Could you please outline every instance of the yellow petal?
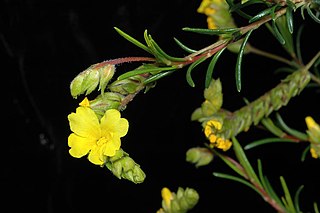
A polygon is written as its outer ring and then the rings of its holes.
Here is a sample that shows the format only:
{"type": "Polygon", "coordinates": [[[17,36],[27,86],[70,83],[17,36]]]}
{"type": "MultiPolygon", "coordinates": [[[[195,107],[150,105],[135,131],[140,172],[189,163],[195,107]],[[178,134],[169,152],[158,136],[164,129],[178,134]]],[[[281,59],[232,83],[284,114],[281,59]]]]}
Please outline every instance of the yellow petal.
{"type": "Polygon", "coordinates": [[[83,101],[78,104],[81,106],[86,107],[90,107],[90,103],[87,97],[85,97],[83,101]]]}
{"type": "Polygon", "coordinates": [[[94,146],[91,150],[88,156],[88,160],[92,163],[96,165],[103,165],[105,163],[103,159],[104,159],[102,155],[101,150],[99,146],[94,146]]]}
{"type": "Polygon", "coordinates": [[[103,148],[103,154],[110,157],[114,156],[117,150],[119,150],[121,145],[121,141],[119,137],[114,137],[114,138],[106,143],[103,148]]]}
{"type": "Polygon", "coordinates": [[[172,198],[172,194],[170,190],[166,187],[165,187],[161,190],[161,194],[164,201],[167,207],[170,207],[170,205],[172,198]]]}
{"type": "Polygon", "coordinates": [[[99,139],[101,134],[100,128],[99,121],[96,115],[93,110],[87,107],[79,107],[76,109],[76,113],[72,113],[68,115],[68,117],[70,128],[73,132],[82,137],[87,138],[92,138],[99,139]]]}
{"type": "Polygon", "coordinates": [[[95,143],[95,140],[81,137],[73,133],[68,137],[68,146],[72,148],[69,151],[70,155],[76,158],[78,158],[82,157],[87,154],[95,143]]]}
{"type": "Polygon", "coordinates": [[[206,125],[204,129],[205,136],[208,138],[212,132],[211,126],[207,125],[206,125]]]}
{"type": "Polygon", "coordinates": [[[319,131],[320,129],[319,125],[317,124],[311,116],[307,116],[305,119],[308,129],[310,130],[314,129],[319,131]]]}
{"type": "Polygon", "coordinates": [[[216,120],[210,120],[205,124],[211,126],[218,130],[221,130],[222,126],[222,123],[216,120]]]}
{"type": "Polygon", "coordinates": [[[314,148],[312,148],[311,147],[310,152],[312,156],[312,157],[317,159],[319,157],[314,148]]]}
{"type": "Polygon", "coordinates": [[[111,110],[107,110],[104,115],[101,119],[101,125],[100,123],[102,134],[101,132],[102,136],[104,136],[110,133],[116,133],[121,137],[125,136],[127,134],[129,126],[129,124],[127,120],[123,118],[120,118],[120,113],[119,111],[114,109],[109,109],[111,110]]]}

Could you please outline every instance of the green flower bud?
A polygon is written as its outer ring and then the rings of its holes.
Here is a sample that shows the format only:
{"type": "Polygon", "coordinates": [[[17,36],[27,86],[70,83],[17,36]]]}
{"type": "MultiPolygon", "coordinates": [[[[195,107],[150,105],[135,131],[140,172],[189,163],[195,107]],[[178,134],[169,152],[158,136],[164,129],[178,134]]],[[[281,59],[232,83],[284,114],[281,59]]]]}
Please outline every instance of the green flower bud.
{"type": "Polygon", "coordinates": [[[90,108],[100,117],[102,117],[107,109],[116,109],[118,110],[121,104],[123,97],[121,94],[110,92],[108,92],[97,96],[94,100],[90,101],[90,108]]]}
{"type": "Polygon", "coordinates": [[[212,116],[214,114],[221,108],[223,101],[222,87],[219,79],[216,80],[212,79],[210,83],[209,87],[204,90],[204,95],[205,101],[202,103],[201,108],[198,108],[192,113],[191,120],[201,120],[201,118],[212,116]]]}
{"type": "Polygon", "coordinates": [[[196,147],[188,150],[186,154],[186,161],[195,164],[196,167],[204,166],[209,164],[213,159],[213,155],[211,151],[209,149],[205,148],[196,147]]]}
{"type": "Polygon", "coordinates": [[[71,95],[75,98],[80,95],[83,94],[87,95],[97,88],[98,84],[99,85],[99,89],[103,93],[108,83],[113,76],[115,71],[115,69],[114,65],[108,64],[104,66],[99,67],[97,64],[93,64],[95,65],[92,65],[84,71],[78,74],[73,80],[70,85],[70,89],[71,95]]]}
{"type": "Polygon", "coordinates": [[[195,190],[191,188],[186,188],[186,189],[184,193],[184,197],[189,205],[189,208],[193,208],[197,203],[199,199],[199,195],[196,190],[195,190]]]}
{"type": "Polygon", "coordinates": [[[111,167],[111,171],[117,178],[121,179],[122,170],[122,166],[121,162],[117,161],[111,164],[112,165],[111,167]]]}
{"type": "Polygon", "coordinates": [[[81,87],[84,94],[85,91],[85,95],[91,94],[90,93],[94,90],[95,90],[98,85],[99,81],[99,71],[95,69],[89,69],[85,71],[85,76],[84,78],[81,87]]]}
{"type": "MultiPolygon", "coordinates": [[[[238,53],[243,42],[243,39],[239,40],[235,42],[228,45],[227,48],[230,52],[234,53],[238,53]]],[[[249,44],[247,44],[244,49],[244,54],[246,54],[250,53],[250,51],[249,44]]]]}
{"type": "Polygon", "coordinates": [[[176,213],[182,213],[187,211],[182,211],[181,207],[180,206],[180,202],[179,204],[178,200],[175,199],[171,201],[171,212],[176,213]]]}
{"type": "Polygon", "coordinates": [[[194,121],[198,120],[206,116],[203,115],[202,108],[198,108],[192,113],[191,118],[191,120],[194,121]]]}
{"type": "Polygon", "coordinates": [[[123,157],[123,156],[128,153],[126,153],[121,149],[120,149],[116,151],[115,155],[109,158],[109,161],[113,163],[114,162],[117,160],[118,160],[123,157]]]}
{"type": "Polygon", "coordinates": [[[146,176],[145,174],[140,167],[133,159],[129,157],[128,153],[125,152],[121,149],[116,152],[116,154],[112,157],[108,158],[105,164],[105,165],[117,178],[121,179],[123,178],[135,183],[142,183],[144,180],[146,176]]]}
{"type": "Polygon", "coordinates": [[[142,183],[144,180],[146,176],[145,174],[138,164],[137,163],[133,169],[134,178],[133,181],[135,183],[142,183]]]}
{"type": "Polygon", "coordinates": [[[121,162],[122,168],[123,168],[123,172],[127,172],[132,169],[133,169],[133,168],[135,165],[135,163],[133,159],[129,157],[124,157],[120,159],[119,162],[121,162]]]}
{"type": "Polygon", "coordinates": [[[98,70],[94,69],[93,70],[91,65],[89,68],[77,75],[71,83],[70,86],[70,91],[72,96],[76,98],[78,95],[86,93],[84,94],[88,95],[89,94],[98,86],[99,82],[99,74],[98,70]]]}
{"type": "Polygon", "coordinates": [[[190,188],[186,188],[185,191],[183,188],[179,187],[177,193],[171,192],[167,187],[163,188],[161,192],[162,198],[162,208],[157,212],[166,213],[184,213],[193,208],[197,203],[199,199],[199,195],[198,194],[195,190],[190,188]]]}
{"type": "Polygon", "coordinates": [[[143,82],[145,79],[146,78],[141,75],[137,75],[121,80],[115,81],[111,84],[108,87],[110,91],[119,93],[123,95],[133,94],[137,92],[144,86],[143,83],[143,82]]]}
{"type": "Polygon", "coordinates": [[[82,83],[85,76],[84,73],[80,73],[79,75],[74,78],[70,85],[70,89],[71,95],[75,98],[79,95],[83,93],[82,88],[82,83]]]}
{"type": "Polygon", "coordinates": [[[107,64],[107,65],[100,68],[99,71],[100,79],[99,86],[99,90],[101,90],[101,94],[103,94],[106,87],[113,76],[115,72],[115,66],[110,64],[107,64]]]}

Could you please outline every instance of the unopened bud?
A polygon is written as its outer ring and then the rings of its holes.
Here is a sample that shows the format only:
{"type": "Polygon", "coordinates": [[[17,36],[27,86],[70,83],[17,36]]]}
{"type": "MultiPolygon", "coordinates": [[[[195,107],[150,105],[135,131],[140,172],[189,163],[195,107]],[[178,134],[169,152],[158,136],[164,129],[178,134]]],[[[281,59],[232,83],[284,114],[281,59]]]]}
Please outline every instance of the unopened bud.
{"type": "Polygon", "coordinates": [[[133,169],[134,178],[133,182],[137,184],[138,183],[142,183],[146,177],[145,173],[143,171],[137,163],[133,169]]]}
{"type": "Polygon", "coordinates": [[[219,79],[215,80],[216,79],[212,79],[210,83],[209,87],[204,90],[204,96],[205,100],[201,107],[202,109],[203,115],[208,116],[209,116],[215,113],[221,108],[223,100],[222,89],[221,83],[219,79]]]}
{"type": "Polygon", "coordinates": [[[133,168],[135,165],[135,163],[133,159],[129,157],[124,157],[118,161],[121,162],[122,168],[123,168],[123,172],[127,172],[132,169],[133,169],[133,168]]]}
{"type": "Polygon", "coordinates": [[[113,163],[112,164],[111,171],[117,178],[121,179],[122,169],[122,167],[121,162],[117,161],[113,163]]]}
{"type": "Polygon", "coordinates": [[[105,165],[117,178],[121,179],[123,178],[135,183],[142,183],[144,180],[146,176],[145,174],[140,167],[133,159],[129,157],[128,153],[125,152],[121,149],[116,152],[116,154],[112,157],[108,158],[107,163],[106,161],[105,165]]]}
{"type": "Polygon", "coordinates": [[[110,64],[108,64],[98,69],[99,70],[100,78],[99,86],[99,90],[101,90],[101,94],[103,94],[106,87],[113,76],[115,72],[115,66],[110,64]]]}
{"type": "Polygon", "coordinates": [[[133,76],[126,79],[115,81],[111,84],[108,87],[110,91],[119,93],[125,95],[131,94],[135,93],[141,89],[142,82],[146,79],[141,75],[135,75],[137,76],[133,76]]]}
{"type": "Polygon", "coordinates": [[[96,63],[88,68],[84,71],[78,74],[73,80],[70,85],[70,89],[71,95],[75,98],[80,95],[83,94],[87,95],[97,88],[98,84],[99,85],[99,89],[103,93],[108,83],[113,76],[115,71],[114,65],[108,64],[104,66],[99,67],[96,63]]]}
{"type": "Polygon", "coordinates": [[[119,109],[123,97],[122,95],[117,93],[108,92],[101,95],[97,96],[94,100],[90,101],[90,107],[97,115],[102,117],[107,109],[119,109]]]}
{"type": "Polygon", "coordinates": [[[177,193],[172,192],[168,189],[167,188],[163,188],[161,192],[162,196],[162,207],[159,211],[159,212],[170,213],[184,213],[193,208],[197,203],[199,199],[199,195],[198,194],[195,190],[190,188],[186,188],[185,191],[183,188],[179,187],[177,193]],[[168,193],[163,193],[166,192],[168,193]]]}
{"type": "Polygon", "coordinates": [[[208,149],[206,148],[196,147],[188,150],[186,154],[186,161],[195,164],[196,167],[204,166],[209,164],[213,159],[213,155],[211,151],[208,149]]]}
{"type": "Polygon", "coordinates": [[[121,149],[120,149],[116,151],[115,155],[109,158],[110,163],[111,162],[114,162],[119,159],[123,157],[125,155],[123,154],[127,154],[121,149]]]}

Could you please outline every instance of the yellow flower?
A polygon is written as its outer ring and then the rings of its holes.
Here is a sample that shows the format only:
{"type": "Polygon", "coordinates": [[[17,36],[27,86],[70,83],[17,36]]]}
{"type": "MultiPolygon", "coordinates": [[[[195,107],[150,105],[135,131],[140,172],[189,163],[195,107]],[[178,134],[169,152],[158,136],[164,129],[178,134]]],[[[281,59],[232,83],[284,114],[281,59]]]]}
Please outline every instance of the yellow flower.
{"type": "Polygon", "coordinates": [[[211,134],[211,136],[210,134],[208,138],[210,142],[211,143],[215,143],[217,139],[217,136],[213,134],[211,134]]]}
{"type": "Polygon", "coordinates": [[[172,194],[170,190],[168,188],[164,187],[161,191],[161,194],[166,206],[169,208],[170,208],[171,201],[173,198],[172,194]]]}
{"type": "Polygon", "coordinates": [[[216,142],[216,145],[214,145],[218,148],[224,150],[222,151],[226,151],[232,146],[232,142],[228,140],[225,140],[221,138],[218,138],[216,142]]]}
{"type": "Polygon", "coordinates": [[[307,126],[310,131],[320,131],[320,127],[314,120],[311,116],[307,116],[305,119],[307,126]]]}
{"type": "Polygon", "coordinates": [[[318,154],[317,154],[315,149],[313,148],[311,148],[310,151],[312,157],[317,159],[319,157],[318,154]]]}
{"type": "Polygon", "coordinates": [[[90,103],[88,99],[87,98],[86,96],[83,101],[79,103],[79,105],[85,107],[89,107],[90,105],[90,103]]]}
{"type": "Polygon", "coordinates": [[[313,118],[311,116],[307,116],[305,119],[308,128],[307,133],[309,138],[308,139],[311,144],[311,148],[310,151],[313,158],[318,158],[320,153],[320,128],[319,124],[315,122],[313,118]]]}
{"type": "Polygon", "coordinates": [[[218,130],[221,130],[222,126],[222,123],[216,120],[212,120],[208,121],[206,125],[209,126],[213,127],[218,130]]]}
{"type": "MultiPolygon", "coordinates": [[[[76,109],[76,113],[72,113],[68,115],[69,124],[72,132],[68,138],[68,144],[71,148],[69,151],[70,155],[76,158],[79,158],[89,154],[88,157],[89,161],[97,165],[103,165],[107,157],[111,157],[115,155],[116,151],[120,149],[121,142],[120,138],[127,134],[129,125],[127,120],[123,118],[120,118],[120,111],[113,109],[107,110],[99,122],[99,120],[93,110],[85,106],[81,106],[76,109]]],[[[82,105],[86,105],[85,103],[82,105]]]]}

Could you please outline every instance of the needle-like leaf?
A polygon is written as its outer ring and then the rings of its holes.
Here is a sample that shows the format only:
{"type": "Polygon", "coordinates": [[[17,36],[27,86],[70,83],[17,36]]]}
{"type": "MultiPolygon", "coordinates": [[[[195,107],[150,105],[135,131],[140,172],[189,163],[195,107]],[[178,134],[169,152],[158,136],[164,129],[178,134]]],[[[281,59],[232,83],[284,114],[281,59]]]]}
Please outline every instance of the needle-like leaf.
{"type": "Polygon", "coordinates": [[[253,29],[246,34],[246,35],[244,39],[242,44],[241,45],[238,55],[236,64],[235,75],[237,91],[240,92],[241,90],[241,71],[242,61],[244,53],[245,47],[251,34],[253,31],[253,29]]]}

